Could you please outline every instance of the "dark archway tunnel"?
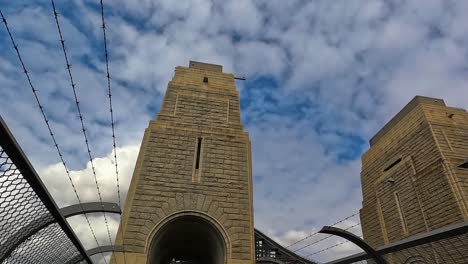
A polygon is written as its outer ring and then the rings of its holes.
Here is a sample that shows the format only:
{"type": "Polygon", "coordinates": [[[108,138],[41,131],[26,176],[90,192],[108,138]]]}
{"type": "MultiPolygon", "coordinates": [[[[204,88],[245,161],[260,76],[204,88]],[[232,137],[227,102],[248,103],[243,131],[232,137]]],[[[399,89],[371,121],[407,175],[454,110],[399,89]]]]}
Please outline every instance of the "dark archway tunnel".
{"type": "Polygon", "coordinates": [[[225,263],[226,247],[222,235],[216,227],[203,218],[195,216],[183,216],[172,220],[165,224],[155,235],[151,244],[149,259],[149,264],[167,264],[171,263],[186,264],[221,264],[225,263]]]}

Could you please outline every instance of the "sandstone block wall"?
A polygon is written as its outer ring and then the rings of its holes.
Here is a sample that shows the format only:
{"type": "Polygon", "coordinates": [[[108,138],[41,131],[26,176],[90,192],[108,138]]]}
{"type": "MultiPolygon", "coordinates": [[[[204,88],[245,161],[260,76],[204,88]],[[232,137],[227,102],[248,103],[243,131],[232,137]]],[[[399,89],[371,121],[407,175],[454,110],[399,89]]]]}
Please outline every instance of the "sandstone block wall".
{"type": "MultiPolygon", "coordinates": [[[[361,179],[363,195],[363,207],[360,214],[364,237],[373,247],[377,247],[400,240],[409,236],[439,228],[451,224],[468,220],[468,213],[467,209],[468,195],[467,183],[468,179],[468,171],[458,167],[468,155],[468,115],[465,110],[445,106],[443,100],[431,98],[415,98],[387,126],[374,137],[371,148],[362,157],[362,166],[361,179]]],[[[432,249],[430,254],[437,254],[438,249],[432,249]]],[[[430,259],[435,257],[426,256],[430,259]]]]}
{"type": "MultiPolygon", "coordinates": [[[[136,263],[146,263],[149,244],[156,226],[172,215],[187,212],[208,216],[218,223],[228,242],[228,263],[254,263],[254,237],[251,164],[251,147],[248,135],[243,129],[240,116],[239,94],[235,87],[234,75],[221,73],[219,66],[208,67],[204,65],[198,68],[177,67],[173,79],[169,83],[160,111],[156,119],[151,121],[146,130],[129,191],[122,222],[120,226],[124,234],[122,238],[118,233],[117,244],[124,244],[128,256],[134,258],[136,263]],[[196,168],[198,145],[201,141],[199,168],[196,168]]],[[[123,262],[123,254],[115,254],[118,260],[123,262]]]]}

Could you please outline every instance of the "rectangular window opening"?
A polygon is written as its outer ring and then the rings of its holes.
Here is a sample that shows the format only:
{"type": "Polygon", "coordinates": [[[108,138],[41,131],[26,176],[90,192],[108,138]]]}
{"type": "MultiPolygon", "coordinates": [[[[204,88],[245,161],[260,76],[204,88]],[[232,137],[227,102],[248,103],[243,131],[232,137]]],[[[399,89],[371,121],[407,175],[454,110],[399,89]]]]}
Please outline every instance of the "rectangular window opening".
{"type": "Polygon", "coordinates": [[[399,163],[400,161],[401,163],[402,158],[398,158],[398,159],[388,166],[383,170],[385,172],[389,170],[399,163]]]}
{"type": "Polygon", "coordinates": [[[202,138],[198,138],[197,145],[196,161],[195,168],[197,171],[199,168],[200,158],[201,150],[202,138]]]}

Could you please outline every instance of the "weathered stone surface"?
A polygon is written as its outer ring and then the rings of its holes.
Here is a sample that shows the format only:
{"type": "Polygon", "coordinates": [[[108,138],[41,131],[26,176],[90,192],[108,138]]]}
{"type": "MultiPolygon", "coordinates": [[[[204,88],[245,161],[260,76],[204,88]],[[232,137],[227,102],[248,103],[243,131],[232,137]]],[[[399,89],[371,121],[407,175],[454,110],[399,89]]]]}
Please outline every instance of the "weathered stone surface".
{"type": "MultiPolygon", "coordinates": [[[[250,143],[248,133],[243,130],[240,115],[239,95],[236,89],[233,74],[222,73],[220,66],[199,64],[188,67],[177,67],[173,79],[169,82],[162,106],[155,120],[150,121],[145,133],[130,187],[117,239],[117,244],[124,244],[125,249],[136,263],[147,263],[149,246],[153,238],[155,228],[161,223],[175,214],[190,212],[205,215],[220,224],[229,242],[227,263],[254,263],[254,237],[250,143]],[[198,170],[196,167],[199,138],[201,142],[198,170]]],[[[123,262],[123,253],[115,256],[119,264],[123,262]]]]}
{"type": "MultiPolygon", "coordinates": [[[[363,197],[363,207],[360,214],[364,237],[372,246],[376,247],[400,240],[406,237],[438,228],[450,224],[468,220],[468,169],[457,168],[468,156],[468,114],[466,110],[445,106],[444,100],[424,97],[416,97],[371,140],[371,147],[362,157],[362,167],[361,178],[363,197]]],[[[429,251],[426,255],[428,262],[435,257],[430,254],[444,254],[438,248],[429,251]]]]}

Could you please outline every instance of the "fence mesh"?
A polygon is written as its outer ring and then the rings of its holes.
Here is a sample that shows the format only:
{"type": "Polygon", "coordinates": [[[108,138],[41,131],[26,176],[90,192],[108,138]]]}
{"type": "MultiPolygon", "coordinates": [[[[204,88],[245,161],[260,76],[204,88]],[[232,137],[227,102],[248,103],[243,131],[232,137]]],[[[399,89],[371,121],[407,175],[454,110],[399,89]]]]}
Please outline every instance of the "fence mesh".
{"type": "MultiPolygon", "coordinates": [[[[7,264],[19,263],[50,264],[76,263],[83,258],[80,252],[58,224],[56,222],[53,216],[9,156],[2,146],[0,146],[0,262],[7,264]]],[[[0,143],[4,143],[2,138],[0,143]]]]}
{"type": "Polygon", "coordinates": [[[22,263],[75,263],[81,260],[81,256],[72,243],[57,223],[53,223],[37,232],[36,234],[30,237],[15,249],[7,259],[3,263],[7,264],[22,263]]]}
{"type": "Polygon", "coordinates": [[[0,257],[3,257],[12,246],[17,244],[29,234],[39,227],[51,222],[53,218],[34,191],[29,185],[15,165],[8,156],[6,152],[0,146],[0,246],[0,257]]]}

